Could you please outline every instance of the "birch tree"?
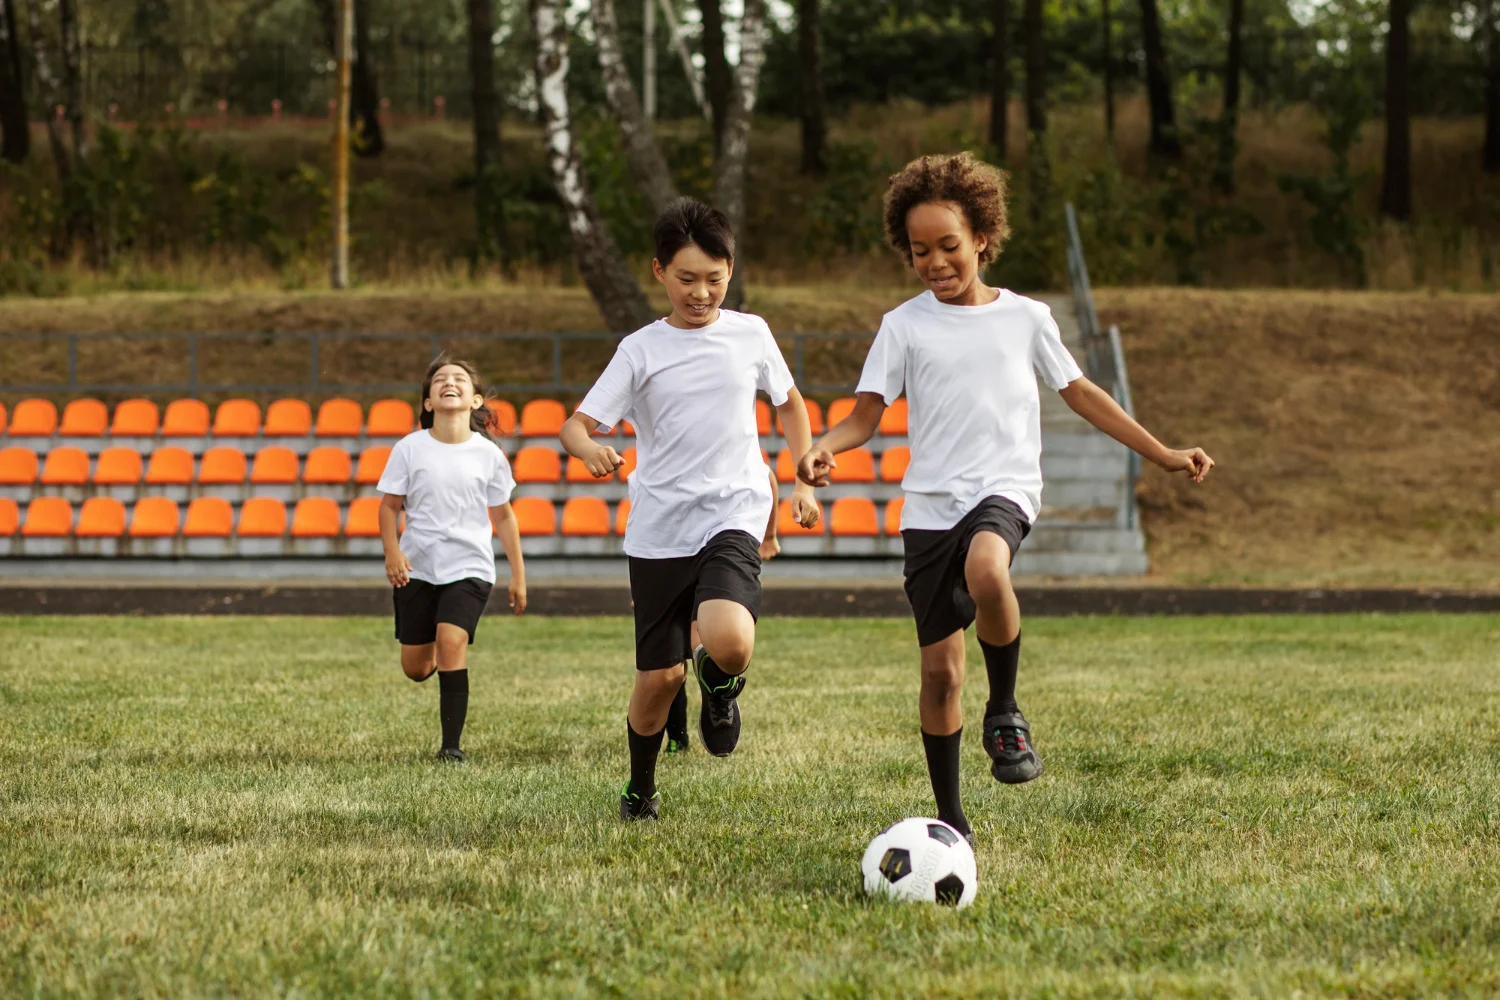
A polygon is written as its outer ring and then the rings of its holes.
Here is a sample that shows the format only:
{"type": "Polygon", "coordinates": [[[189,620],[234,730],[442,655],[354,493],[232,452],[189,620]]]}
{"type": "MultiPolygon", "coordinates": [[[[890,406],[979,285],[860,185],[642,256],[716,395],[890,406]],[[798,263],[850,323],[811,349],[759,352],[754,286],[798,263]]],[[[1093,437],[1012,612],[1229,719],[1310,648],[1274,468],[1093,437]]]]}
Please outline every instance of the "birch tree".
{"type": "Polygon", "coordinates": [[[679,196],[650,122],[646,119],[622,50],[614,0],[594,0],[591,7],[597,52],[607,100],[622,137],[631,169],[652,210],[659,214],[679,196]]]}
{"type": "Polygon", "coordinates": [[[44,117],[50,148],[60,182],[66,186],[72,174],[72,166],[54,109],[62,103],[60,86],[56,76],[52,73],[42,26],[39,0],[26,0],[29,30],[33,53],[33,63],[38,81],[44,97],[46,110],[44,117]]]}
{"type": "Polygon", "coordinates": [[[654,320],[655,314],[598,212],[585,177],[571,119],[567,87],[569,67],[568,30],[563,10],[564,0],[531,0],[530,13],[535,40],[536,78],[539,103],[544,124],[547,157],[554,184],[564,209],[579,270],[610,330],[628,334],[654,320]]]}
{"type": "MultiPolygon", "coordinates": [[[[741,26],[740,60],[733,73],[730,99],[724,122],[722,148],[715,165],[714,189],[717,207],[727,216],[737,237],[737,243],[742,244],[745,201],[745,185],[751,127],[761,68],[764,61],[766,40],[765,0],[745,0],[741,26]]],[[[725,303],[728,308],[738,310],[744,306],[743,270],[735,269],[725,303]]]]}

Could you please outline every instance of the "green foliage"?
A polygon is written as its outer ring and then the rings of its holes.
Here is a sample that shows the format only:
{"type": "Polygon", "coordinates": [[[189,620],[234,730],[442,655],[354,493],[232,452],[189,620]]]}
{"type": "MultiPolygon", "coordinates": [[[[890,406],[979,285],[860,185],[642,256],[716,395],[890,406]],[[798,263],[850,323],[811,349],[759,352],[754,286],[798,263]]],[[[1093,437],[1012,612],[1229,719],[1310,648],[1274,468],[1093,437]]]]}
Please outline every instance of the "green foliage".
{"type": "Polygon", "coordinates": [[[864,254],[877,252],[885,245],[883,221],[879,207],[886,180],[899,166],[872,139],[850,142],[833,141],[829,144],[825,156],[826,171],[807,203],[804,237],[804,252],[811,258],[833,253],[864,254]]]}

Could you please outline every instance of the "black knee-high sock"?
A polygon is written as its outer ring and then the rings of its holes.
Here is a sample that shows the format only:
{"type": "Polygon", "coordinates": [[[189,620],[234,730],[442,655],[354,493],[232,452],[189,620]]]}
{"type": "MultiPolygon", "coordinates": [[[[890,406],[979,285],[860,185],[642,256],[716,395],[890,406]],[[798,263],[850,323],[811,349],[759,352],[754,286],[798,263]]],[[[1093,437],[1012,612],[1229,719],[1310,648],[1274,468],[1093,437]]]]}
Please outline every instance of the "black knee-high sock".
{"type": "Polygon", "coordinates": [[[989,699],[985,709],[985,717],[1016,712],[1018,708],[1015,698],[1015,693],[1021,637],[1019,632],[1011,642],[1000,646],[989,644],[980,638],[979,643],[984,656],[990,689],[989,699]]]}
{"type": "Polygon", "coordinates": [[[687,724],[688,702],[686,691],[686,678],[683,684],[679,689],[669,710],[665,732],[680,743],[686,740],[687,734],[687,724]]]}
{"type": "Polygon", "coordinates": [[[719,690],[731,682],[735,677],[744,676],[744,672],[737,674],[731,674],[724,670],[709,656],[705,655],[701,661],[700,674],[700,686],[706,686],[708,690],[719,690]]]}
{"type": "Polygon", "coordinates": [[[631,775],[628,790],[643,799],[649,799],[656,791],[654,780],[657,761],[665,732],[665,728],[651,735],[641,735],[634,730],[627,718],[627,734],[631,765],[631,775]]]}
{"type": "Polygon", "coordinates": [[[962,728],[951,734],[943,736],[933,735],[923,731],[922,736],[929,774],[938,811],[937,818],[949,824],[966,836],[973,833],[961,806],[959,788],[959,769],[962,728]]]}
{"type": "Polygon", "coordinates": [[[453,671],[440,671],[438,675],[440,691],[440,713],[442,733],[442,746],[446,749],[459,749],[462,732],[466,719],[469,691],[468,670],[464,669],[453,671]]]}

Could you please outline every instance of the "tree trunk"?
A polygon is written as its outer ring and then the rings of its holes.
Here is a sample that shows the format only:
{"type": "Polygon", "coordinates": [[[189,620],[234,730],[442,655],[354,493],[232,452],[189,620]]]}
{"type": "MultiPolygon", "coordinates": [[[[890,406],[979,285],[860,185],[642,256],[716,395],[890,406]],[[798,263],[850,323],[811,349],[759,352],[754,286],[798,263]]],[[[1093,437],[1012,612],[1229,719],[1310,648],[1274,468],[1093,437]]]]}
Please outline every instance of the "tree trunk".
{"type": "Polygon", "coordinates": [[[802,146],[801,172],[805,175],[820,175],[825,171],[824,150],[826,138],[820,59],[820,0],[798,0],[798,16],[802,146]]]}
{"type": "Polygon", "coordinates": [[[380,121],[379,96],[369,30],[369,0],[354,0],[355,61],[352,66],[352,92],[351,121],[359,130],[359,142],[353,147],[356,154],[363,157],[378,157],[384,150],[383,130],[380,121]]]}
{"type": "Polygon", "coordinates": [[[1225,194],[1234,193],[1234,169],[1237,152],[1238,109],[1240,97],[1240,82],[1242,59],[1242,31],[1244,11],[1244,0],[1230,0],[1226,62],[1225,66],[1223,106],[1221,111],[1219,152],[1216,181],[1220,190],[1225,194]]]}
{"type": "Polygon", "coordinates": [[[996,158],[1001,161],[1005,160],[1008,150],[1008,112],[1009,90],[1008,59],[1008,28],[1009,0],[991,0],[992,10],[991,81],[991,99],[989,133],[989,144],[994,149],[996,158]]]}
{"type": "Polygon", "coordinates": [[[1041,224],[1050,187],[1050,173],[1045,142],[1046,122],[1046,74],[1043,0],[1025,0],[1023,8],[1023,31],[1025,42],[1025,67],[1027,127],[1027,169],[1029,180],[1029,214],[1033,224],[1041,224]]]}
{"type": "Polygon", "coordinates": [[[28,24],[33,54],[33,63],[45,104],[44,120],[48,136],[50,149],[61,184],[66,185],[72,174],[72,166],[55,112],[56,106],[63,103],[58,80],[51,70],[47,54],[46,40],[42,30],[39,0],[27,0],[28,24]]]}
{"type": "Polygon", "coordinates": [[[87,148],[83,99],[81,55],[77,5],[77,0],[59,0],[59,8],[64,59],[64,75],[67,115],[71,128],[75,165],[81,165],[87,156],[87,148]]]}
{"type": "Polygon", "coordinates": [[[571,123],[567,84],[569,67],[567,27],[563,12],[563,0],[531,0],[530,12],[536,47],[536,79],[539,103],[544,125],[549,167],[568,222],[578,268],[608,327],[616,333],[627,334],[651,322],[656,315],[601,218],[587,185],[571,123]]]}
{"type": "Polygon", "coordinates": [[[469,60],[473,124],[474,167],[476,179],[482,179],[487,168],[499,161],[500,121],[494,75],[494,37],[493,0],[467,0],[468,16],[469,60]]]}
{"type": "Polygon", "coordinates": [[[24,76],[20,51],[19,28],[13,0],[0,0],[0,156],[12,163],[23,163],[29,155],[29,124],[24,92],[24,76]]]}
{"type": "Polygon", "coordinates": [[[1105,129],[1107,142],[1113,148],[1115,125],[1112,27],[1112,19],[1109,0],[1102,0],[1102,27],[1103,31],[1102,46],[1102,65],[1105,129]]]}
{"type": "MultiPolygon", "coordinates": [[[[741,24],[740,60],[734,74],[732,91],[723,131],[722,149],[715,169],[715,200],[719,209],[727,216],[735,233],[738,247],[744,246],[743,234],[746,171],[753,112],[757,94],[759,75],[765,54],[765,0],[745,0],[741,24]]],[[[744,307],[743,268],[735,268],[724,305],[738,311],[744,307]]],[[[745,255],[740,251],[737,256],[742,263],[745,255]]]]}
{"type": "Polygon", "coordinates": [[[724,47],[723,18],[719,0],[699,0],[702,24],[702,43],[706,89],[712,115],[716,158],[722,149],[724,128],[730,105],[732,84],[730,70],[724,47]]]}
{"type": "Polygon", "coordinates": [[[1152,154],[1169,158],[1179,158],[1182,151],[1176,128],[1169,76],[1164,49],[1156,0],[1140,0],[1141,20],[1151,126],[1149,149],[1152,154]]]}
{"type": "Polygon", "coordinates": [[[659,215],[678,195],[667,164],[658,144],[651,123],[646,119],[622,50],[614,0],[593,0],[591,7],[599,61],[609,107],[620,130],[632,171],[652,210],[659,215]]]}
{"type": "Polygon", "coordinates": [[[1486,26],[1488,54],[1488,67],[1486,83],[1485,127],[1483,162],[1484,170],[1489,173],[1500,173],[1500,2],[1491,4],[1491,15],[1486,26]]]}
{"type": "Polygon", "coordinates": [[[1410,36],[1409,31],[1410,0],[1391,0],[1389,8],[1389,31],[1387,36],[1385,109],[1386,135],[1381,211],[1387,217],[1402,221],[1410,220],[1412,212],[1410,166],[1410,120],[1408,73],[1410,36]]]}

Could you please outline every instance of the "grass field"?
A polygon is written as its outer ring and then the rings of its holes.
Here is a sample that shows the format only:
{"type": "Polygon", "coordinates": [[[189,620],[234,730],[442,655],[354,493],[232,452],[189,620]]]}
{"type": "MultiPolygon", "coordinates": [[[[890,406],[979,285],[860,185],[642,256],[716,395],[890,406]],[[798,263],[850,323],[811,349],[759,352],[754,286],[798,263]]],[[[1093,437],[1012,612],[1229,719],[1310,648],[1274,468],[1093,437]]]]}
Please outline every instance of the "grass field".
{"type": "MultiPolygon", "coordinates": [[[[622,708],[631,678],[629,624],[622,619],[487,621],[475,650],[467,767],[435,766],[437,691],[401,679],[386,622],[369,619],[0,619],[0,996],[1053,996],[1493,996],[1500,987],[1500,700],[1495,617],[1398,617],[1036,620],[1027,624],[1021,691],[1049,770],[1037,784],[1011,789],[991,782],[976,740],[965,746],[965,794],[979,840],[980,897],[966,912],[869,902],[858,889],[857,862],[867,838],[898,817],[931,811],[916,729],[914,642],[907,621],[768,620],[762,629],[740,753],[725,761],[701,753],[662,762],[663,822],[626,827],[613,817],[625,767],[622,708]]],[[[966,700],[971,722],[983,697],[982,672],[966,700]]]]}

